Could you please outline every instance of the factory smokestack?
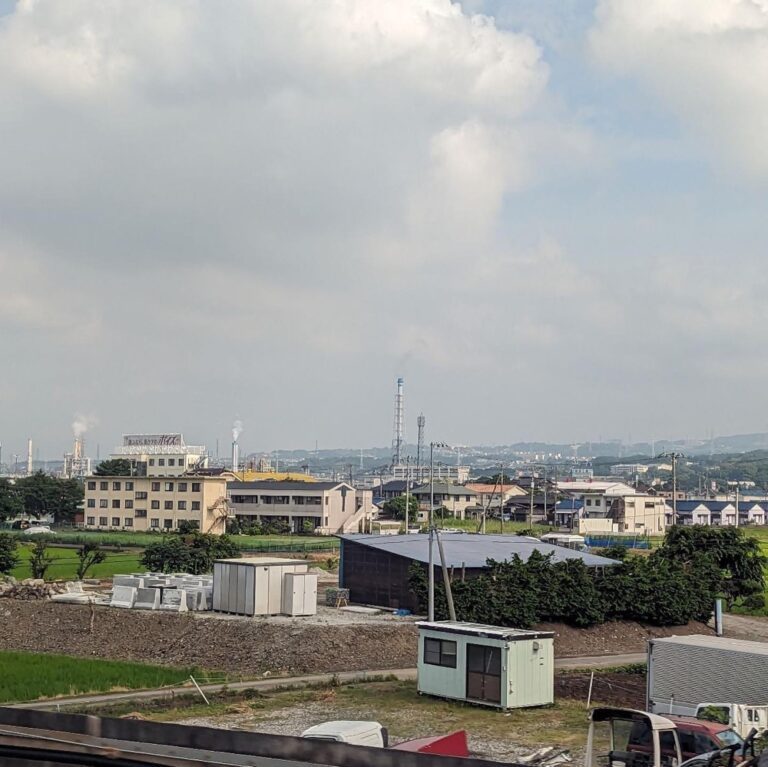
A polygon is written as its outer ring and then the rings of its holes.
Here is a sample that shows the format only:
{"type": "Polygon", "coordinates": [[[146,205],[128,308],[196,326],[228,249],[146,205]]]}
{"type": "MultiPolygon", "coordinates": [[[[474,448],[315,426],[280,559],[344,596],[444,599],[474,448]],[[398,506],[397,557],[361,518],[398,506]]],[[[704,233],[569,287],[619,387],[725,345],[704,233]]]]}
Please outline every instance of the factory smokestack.
{"type": "Polygon", "coordinates": [[[232,435],[233,440],[232,443],[232,472],[239,472],[239,445],[238,443],[239,437],[243,429],[242,422],[238,420],[233,424],[232,435]]]}
{"type": "Polygon", "coordinates": [[[27,476],[31,476],[33,473],[33,443],[31,438],[28,439],[27,460],[27,476]]]}
{"type": "Polygon", "coordinates": [[[395,398],[392,448],[393,452],[393,466],[401,465],[403,456],[404,440],[404,379],[400,376],[397,380],[397,388],[395,398]]]}

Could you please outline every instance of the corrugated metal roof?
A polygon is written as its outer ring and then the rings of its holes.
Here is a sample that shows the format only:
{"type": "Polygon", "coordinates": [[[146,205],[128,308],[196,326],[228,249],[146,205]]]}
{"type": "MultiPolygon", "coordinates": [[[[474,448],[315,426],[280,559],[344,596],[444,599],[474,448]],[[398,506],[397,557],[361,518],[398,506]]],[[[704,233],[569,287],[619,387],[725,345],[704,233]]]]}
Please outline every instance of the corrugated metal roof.
{"type": "MultiPolygon", "coordinates": [[[[454,533],[441,535],[448,567],[484,568],[487,564],[487,560],[506,561],[517,555],[526,562],[535,549],[545,555],[552,554],[554,563],[578,558],[590,567],[619,565],[618,561],[595,555],[545,543],[535,538],[511,535],[486,535],[467,533],[454,533]]],[[[357,534],[337,535],[343,541],[349,541],[424,563],[429,561],[428,533],[398,536],[388,536],[357,534]]],[[[439,562],[437,545],[433,548],[435,562],[439,562]]]]}
{"type": "Polygon", "coordinates": [[[653,645],[662,644],[671,644],[710,648],[714,649],[763,655],[768,655],[768,643],[704,635],[689,635],[651,639],[653,645]]]}
{"type": "Polygon", "coordinates": [[[417,627],[429,630],[460,634],[506,639],[523,639],[554,638],[554,632],[525,630],[513,628],[457,621],[421,621],[416,623],[417,627]]]}

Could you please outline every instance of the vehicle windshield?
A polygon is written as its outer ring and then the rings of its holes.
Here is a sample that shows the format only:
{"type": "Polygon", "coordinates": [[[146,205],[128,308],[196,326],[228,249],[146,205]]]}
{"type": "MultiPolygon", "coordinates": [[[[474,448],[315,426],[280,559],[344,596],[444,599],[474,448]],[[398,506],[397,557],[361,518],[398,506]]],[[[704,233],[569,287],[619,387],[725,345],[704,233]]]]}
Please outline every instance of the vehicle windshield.
{"type": "Polygon", "coordinates": [[[723,746],[736,745],[740,745],[744,742],[740,735],[733,730],[724,730],[716,734],[716,740],[723,746]]]}

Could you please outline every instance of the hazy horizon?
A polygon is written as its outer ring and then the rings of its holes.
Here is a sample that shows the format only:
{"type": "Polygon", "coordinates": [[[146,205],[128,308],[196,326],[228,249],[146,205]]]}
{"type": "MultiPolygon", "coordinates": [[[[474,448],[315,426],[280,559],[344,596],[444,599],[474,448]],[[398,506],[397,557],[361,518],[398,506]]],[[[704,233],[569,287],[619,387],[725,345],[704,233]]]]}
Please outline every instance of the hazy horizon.
{"type": "Polygon", "coordinates": [[[406,438],[415,440],[417,414],[426,414],[428,438],[455,444],[567,443],[617,439],[630,442],[768,432],[760,416],[768,366],[760,353],[766,344],[765,192],[768,181],[768,83],[754,74],[765,69],[768,46],[767,0],[514,0],[347,0],[239,0],[226,4],[0,0],[0,355],[0,437],[4,463],[32,437],[41,457],[53,460],[70,448],[74,420],[84,420],[89,454],[108,455],[123,433],[181,431],[188,442],[228,453],[231,424],[240,418],[246,451],[390,443],[395,377],[405,376],[406,438]]]}

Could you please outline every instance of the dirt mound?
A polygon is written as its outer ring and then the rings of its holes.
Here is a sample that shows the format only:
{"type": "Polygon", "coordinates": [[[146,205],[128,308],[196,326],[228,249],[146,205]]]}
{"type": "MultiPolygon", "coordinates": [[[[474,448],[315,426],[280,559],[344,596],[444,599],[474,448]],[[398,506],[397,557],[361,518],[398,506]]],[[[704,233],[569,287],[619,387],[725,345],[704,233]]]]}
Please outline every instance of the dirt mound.
{"type": "MultiPolygon", "coordinates": [[[[417,629],[413,623],[395,623],[382,620],[370,623],[330,624],[221,618],[122,610],[96,607],[91,631],[91,611],[88,606],[2,599],[0,603],[0,649],[67,654],[81,656],[140,661],[162,665],[185,666],[251,676],[265,673],[290,675],[357,670],[380,670],[415,667],[417,658],[417,629]]],[[[611,623],[587,629],[576,629],[559,624],[541,624],[540,629],[555,631],[555,656],[570,657],[645,652],[648,637],[712,632],[702,624],[662,629],[631,623],[611,623]]]]}
{"type": "Polygon", "coordinates": [[[193,616],[97,608],[91,634],[88,606],[5,601],[0,606],[0,648],[138,661],[162,665],[189,666],[238,674],[291,674],[408,667],[415,665],[417,639],[413,624],[394,624],[325,626],[246,620],[197,619],[193,616]]]}
{"type": "Polygon", "coordinates": [[[591,656],[641,652],[645,652],[647,648],[647,641],[653,638],[677,635],[702,634],[713,634],[713,630],[703,623],[693,622],[685,626],[663,627],[652,626],[631,622],[612,622],[583,629],[579,629],[559,623],[542,623],[536,628],[546,631],[553,631],[555,635],[554,641],[555,657],[591,656]]]}

